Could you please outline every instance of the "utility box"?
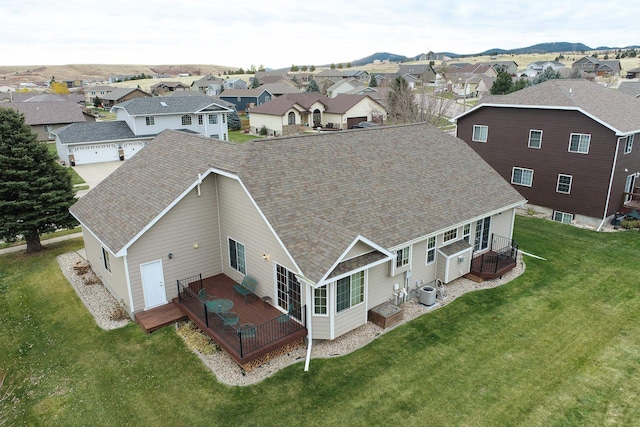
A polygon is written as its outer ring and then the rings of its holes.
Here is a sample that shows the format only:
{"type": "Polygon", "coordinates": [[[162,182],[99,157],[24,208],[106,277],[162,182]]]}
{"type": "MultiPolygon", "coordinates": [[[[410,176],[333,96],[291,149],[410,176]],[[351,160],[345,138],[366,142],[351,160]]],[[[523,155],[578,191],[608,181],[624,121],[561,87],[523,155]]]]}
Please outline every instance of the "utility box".
{"type": "Polygon", "coordinates": [[[424,305],[431,306],[435,304],[436,300],[436,289],[431,286],[425,286],[420,288],[419,297],[419,302],[424,305]]]}

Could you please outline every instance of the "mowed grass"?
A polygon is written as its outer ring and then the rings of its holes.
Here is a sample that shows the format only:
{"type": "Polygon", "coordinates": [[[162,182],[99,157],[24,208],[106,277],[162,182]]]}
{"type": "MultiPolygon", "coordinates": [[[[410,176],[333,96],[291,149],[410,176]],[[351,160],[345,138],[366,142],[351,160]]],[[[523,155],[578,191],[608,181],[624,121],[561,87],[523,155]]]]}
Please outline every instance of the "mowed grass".
{"type": "Polygon", "coordinates": [[[219,384],[198,358],[185,348],[171,326],[147,336],[135,325],[108,332],[100,330],[59,271],[55,255],[82,247],[79,240],[52,245],[46,253],[30,257],[18,254],[0,256],[0,368],[10,371],[4,387],[15,387],[12,397],[0,409],[9,416],[8,425],[279,425],[429,425],[472,426],[637,425],[640,421],[640,274],[636,257],[640,250],[640,233],[597,233],[539,219],[518,216],[516,237],[522,250],[547,258],[547,262],[527,257],[525,274],[500,288],[466,294],[450,304],[387,333],[357,352],[335,359],[312,360],[309,372],[305,373],[300,362],[255,385],[246,387],[230,387],[219,384]]]}

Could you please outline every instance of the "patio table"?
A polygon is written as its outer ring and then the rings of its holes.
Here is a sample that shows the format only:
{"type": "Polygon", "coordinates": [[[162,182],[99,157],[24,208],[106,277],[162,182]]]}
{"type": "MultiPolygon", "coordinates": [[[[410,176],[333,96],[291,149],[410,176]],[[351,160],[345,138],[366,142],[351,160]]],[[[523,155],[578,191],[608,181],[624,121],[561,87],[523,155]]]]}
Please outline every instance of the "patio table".
{"type": "Polygon", "coordinates": [[[216,313],[223,313],[229,311],[233,306],[233,302],[228,299],[215,299],[205,303],[207,307],[207,310],[216,313]]]}

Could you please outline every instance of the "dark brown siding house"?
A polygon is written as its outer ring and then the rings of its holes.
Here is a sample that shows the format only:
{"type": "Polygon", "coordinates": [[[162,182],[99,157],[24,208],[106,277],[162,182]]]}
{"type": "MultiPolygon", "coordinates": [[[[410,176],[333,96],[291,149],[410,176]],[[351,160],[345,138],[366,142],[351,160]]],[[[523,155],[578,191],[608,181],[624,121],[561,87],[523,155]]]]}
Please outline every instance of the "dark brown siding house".
{"type": "Polygon", "coordinates": [[[465,141],[525,197],[530,207],[546,213],[554,220],[569,223],[574,221],[600,228],[618,212],[625,212],[640,206],[640,145],[634,143],[634,138],[640,140],[640,100],[633,98],[590,81],[561,79],[548,81],[507,95],[485,97],[472,109],[452,119],[457,122],[457,136],[465,141]]]}

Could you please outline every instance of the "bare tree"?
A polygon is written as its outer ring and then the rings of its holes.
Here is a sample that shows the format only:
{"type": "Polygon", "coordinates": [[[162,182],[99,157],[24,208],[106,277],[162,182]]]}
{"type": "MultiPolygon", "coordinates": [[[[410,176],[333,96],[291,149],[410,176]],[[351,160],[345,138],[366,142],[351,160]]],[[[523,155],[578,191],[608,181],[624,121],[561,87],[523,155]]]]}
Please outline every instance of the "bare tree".
{"type": "Polygon", "coordinates": [[[387,101],[387,108],[390,120],[394,123],[415,123],[417,120],[417,107],[414,101],[414,95],[407,81],[399,75],[390,85],[387,101]]]}
{"type": "Polygon", "coordinates": [[[418,110],[418,116],[420,121],[427,122],[435,126],[440,127],[445,119],[454,115],[455,102],[453,98],[431,93],[423,85],[421,92],[416,95],[416,102],[418,110]]]}

